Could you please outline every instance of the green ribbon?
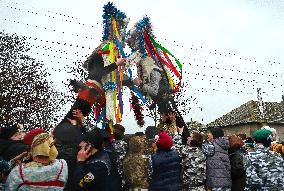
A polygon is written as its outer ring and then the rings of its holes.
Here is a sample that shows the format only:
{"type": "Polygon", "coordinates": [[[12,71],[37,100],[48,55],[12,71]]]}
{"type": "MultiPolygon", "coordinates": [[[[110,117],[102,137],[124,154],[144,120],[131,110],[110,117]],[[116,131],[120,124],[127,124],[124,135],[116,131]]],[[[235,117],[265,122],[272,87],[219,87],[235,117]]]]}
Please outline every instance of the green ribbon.
{"type": "Polygon", "coordinates": [[[154,40],[152,36],[149,36],[150,40],[155,46],[156,47],[160,49],[168,54],[174,58],[176,63],[178,64],[179,68],[181,71],[181,76],[182,74],[182,65],[178,59],[170,52],[165,48],[154,40]]]}
{"type": "Polygon", "coordinates": [[[102,49],[101,50],[101,51],[105,51],[109,50],[109,43],[105,44],[107,45],[104,45],[102,49]]]}

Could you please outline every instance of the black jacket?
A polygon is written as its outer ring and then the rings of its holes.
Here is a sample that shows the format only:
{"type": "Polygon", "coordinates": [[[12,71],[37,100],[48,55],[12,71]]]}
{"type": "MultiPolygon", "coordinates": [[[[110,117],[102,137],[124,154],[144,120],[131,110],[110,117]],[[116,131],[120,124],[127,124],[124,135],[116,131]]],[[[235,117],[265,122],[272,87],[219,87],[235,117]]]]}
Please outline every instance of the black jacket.
{"type": "Polygon", "coordinates": [[[86,161],[82,162],[77,162],[77,166],[76,166],[73,178],[75,186],[75,190],[80,191],[107,191],[109,177],[110,175],[111,167],[110,160],[108,154],[104,151],[100,151],[96,153],[91,157],[91,158],[86,161]]]}
{"type": "Polygon", "coordinates": [[[24,152],[29,151],[29,146],[25,144],[21,141],[17,141],[2,139],[0,139],[0,156],[7,161],[8,161],[14,158],[20,154],[24,152]]]}
{"type": "Polygon", "coordinates": [[[111,167],[110,175],[109,178],[108,191],[120,191],[122,186],[122,184],[121,186],[122,180],[118,172],[117,158],[117,154],[116,154],[113,146],[109,144],[104,149],[107,153],[110,159],[111,167]]]}

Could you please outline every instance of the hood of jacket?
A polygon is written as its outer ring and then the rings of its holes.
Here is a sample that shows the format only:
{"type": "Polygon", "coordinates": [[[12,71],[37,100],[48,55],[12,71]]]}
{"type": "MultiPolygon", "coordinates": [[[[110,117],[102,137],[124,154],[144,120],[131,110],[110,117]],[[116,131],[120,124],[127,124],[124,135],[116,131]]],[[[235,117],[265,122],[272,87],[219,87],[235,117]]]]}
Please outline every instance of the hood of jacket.
{"type": "Polygon", "coordinates": [[[220,137],[213,140],[213,142],[214,142],[222,148],[222,149],[227,150],[229,149],[229,141],[228,137],[220,137]]]}

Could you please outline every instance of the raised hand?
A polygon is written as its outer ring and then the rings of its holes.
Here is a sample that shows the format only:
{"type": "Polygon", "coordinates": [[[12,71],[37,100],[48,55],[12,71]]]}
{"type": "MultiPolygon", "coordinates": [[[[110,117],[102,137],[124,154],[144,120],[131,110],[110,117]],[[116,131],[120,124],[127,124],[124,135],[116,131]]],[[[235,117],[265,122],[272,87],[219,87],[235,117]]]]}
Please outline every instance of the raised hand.
{"type": "Polygon", "coordinates": [[[116,63],[117,66],[124,66],[126,64],[126,60],[123,58],[119,58],[116,63]]]}
{"type": "Polygon", "coordinates": [[[176,121],[176,113],[175,112],[171,112],[168,114],[168,118],[169,117],[171,121],[176,121]]]}
{"type": "Polygon", "coordinates": [[[85,147],[83,147],[81,148],[77,155],[77,161],[86,161],[92,154],[91,150],[91,146],[89,145],[85,147]]]}

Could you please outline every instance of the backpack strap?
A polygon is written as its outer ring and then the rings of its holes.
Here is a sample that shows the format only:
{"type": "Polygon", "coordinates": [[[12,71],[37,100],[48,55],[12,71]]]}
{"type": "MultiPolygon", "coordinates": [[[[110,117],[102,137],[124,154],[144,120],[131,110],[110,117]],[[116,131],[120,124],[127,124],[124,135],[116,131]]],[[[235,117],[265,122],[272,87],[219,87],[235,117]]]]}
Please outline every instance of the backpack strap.
{"type": "Polygon", "coordinates": [[[32,182],[25,180],[24,180],[22,168],[22,163],[20,163],[19,168],[20,176],[23,182],[17,187],[17,191],[18,190],[24,185],[37,186],[49,186],[60,187],[64,187],[65,182],[61,181],[58,180],[60,176],[62,173],[64,165],[62,161],[63,160],[60,160],[61,164],[61,167],[58,175],[57,175],[55,180],[44,182],[32,182]]]}

